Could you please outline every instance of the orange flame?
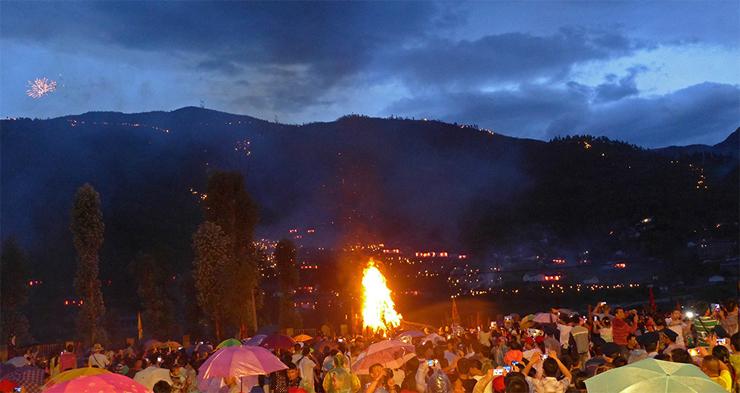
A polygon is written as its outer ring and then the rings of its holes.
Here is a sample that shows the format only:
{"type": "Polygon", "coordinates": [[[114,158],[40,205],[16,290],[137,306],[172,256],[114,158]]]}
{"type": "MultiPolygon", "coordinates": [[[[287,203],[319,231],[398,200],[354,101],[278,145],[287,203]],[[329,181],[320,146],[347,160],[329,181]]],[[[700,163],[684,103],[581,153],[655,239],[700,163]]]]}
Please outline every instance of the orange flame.
{"type": "Polygon", "coordinates": [[[400,325],[402,316],[395,311],[390,289],[387,286],[386,279],[376,266],[374,260],[371,258],[363,272],[363,277],[362,281],[363,289],[363,306],[362,310],[363,320],[363,328],[368,328],[375,332],[383,331],[384,333],[392,328],[400,325]]]}

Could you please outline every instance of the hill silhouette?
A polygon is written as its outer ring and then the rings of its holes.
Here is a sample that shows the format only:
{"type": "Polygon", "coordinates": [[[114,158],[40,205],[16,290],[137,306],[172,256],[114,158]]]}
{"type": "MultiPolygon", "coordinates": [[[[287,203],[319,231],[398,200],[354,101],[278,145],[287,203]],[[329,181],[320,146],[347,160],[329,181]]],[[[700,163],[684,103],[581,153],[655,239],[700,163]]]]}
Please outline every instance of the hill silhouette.
{"type": "Polygon", "coordinates": [[[686,240],[694,229],[720,222],[737,222],[738,179],[737,130],[716,146],[648,150],[603,138],[575,136],[547,142],[509,137],[468,126],[433,121],[346,116],[332,122],[288,125],[200,108],[188,107],[173,111],[137,113],[92,112],[46,120],[2,120],[2,207],[0,223],[3,237],[14,235],[32,252],[36,272],[58,271],[58,291],[68,291],[76,261],[68,225],[74,191],[89,181],[101,194],[106,231],[102,260],[103,277],[127,276],[127,265],[139,251],[157,254],[172,271],[189,272],[191,261],[190,238],[201,218],[199,201],[209,174],[216,170],[238,170],[245,175],[247,187],[261,206],[258,235],[274,238],[286,236],[290,228],[311,228],[316,231],[302,243],[338,246],[346,243],[384,241],[407,247],[460,249],[484,255],[496,248],[514,248],[520,243],[554,236],[565,244],[600,243],[613,229],[651,216],[665,228],[664,237],[673,239],[669,245],[686,240]]]}

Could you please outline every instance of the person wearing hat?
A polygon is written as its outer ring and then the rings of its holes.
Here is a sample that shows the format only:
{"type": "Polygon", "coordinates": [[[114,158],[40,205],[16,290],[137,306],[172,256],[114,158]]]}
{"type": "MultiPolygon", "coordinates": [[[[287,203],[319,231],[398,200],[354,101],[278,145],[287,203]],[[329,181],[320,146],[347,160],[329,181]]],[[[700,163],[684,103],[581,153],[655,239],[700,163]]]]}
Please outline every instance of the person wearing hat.
{"type": "Polygon", "coordinates": [[[670,329],[665,329],[661,331],[661,336],[662,340],[666,347],[662,353],[668,354],[672,354],[670,353],[675,349],[685,349],[686,346],[680,345],[676,342],[678,335],[674,330],[670,329]]]}
{"type": "Polygon", "coordinates": [[[103,353],[103,348],[100,343],[96,343],[93,347],[92,352],[93,352],[90,356],[88,360],[88,366],[93,367],[105,369],[110,365],[110,361],[103,353]]]}

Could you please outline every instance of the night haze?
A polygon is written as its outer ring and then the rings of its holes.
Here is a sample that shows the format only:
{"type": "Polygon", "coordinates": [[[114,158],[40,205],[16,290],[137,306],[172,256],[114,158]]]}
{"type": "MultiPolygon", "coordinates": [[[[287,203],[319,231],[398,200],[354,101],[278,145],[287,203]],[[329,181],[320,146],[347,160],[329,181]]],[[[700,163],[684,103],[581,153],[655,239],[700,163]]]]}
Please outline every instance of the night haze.
{"type": "Polygon", "coordinates": [[[661,371],[644,391],[684,382],[706,393],[733,385],[728,365],[740,358],[739,307],[740,260],[740,2],[612,2],[200,2],[36,2],[0,1],[0,390],[20,384],[28,392],[76,392],[86,386],[113,393],[129,388],[136,392],[215,393],[246,391],[283,393],[477,393],[502,388],[585,393],[603,387],[636,389],[625,364],[650,370],[688,368],[691,382],[661,371]]]}

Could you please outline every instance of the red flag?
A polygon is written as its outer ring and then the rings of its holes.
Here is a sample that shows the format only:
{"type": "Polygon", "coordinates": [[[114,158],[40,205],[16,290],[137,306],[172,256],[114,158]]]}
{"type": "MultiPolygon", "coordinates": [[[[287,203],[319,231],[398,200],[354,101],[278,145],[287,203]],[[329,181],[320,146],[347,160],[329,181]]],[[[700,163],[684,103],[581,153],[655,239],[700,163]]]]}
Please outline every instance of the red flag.
{"type": "Polygon", "coordinates": [[[650,287],[649,290],[649,306],[651,311],[654,312],[657,310],[656,306],[652,287],[650,287]]]}

